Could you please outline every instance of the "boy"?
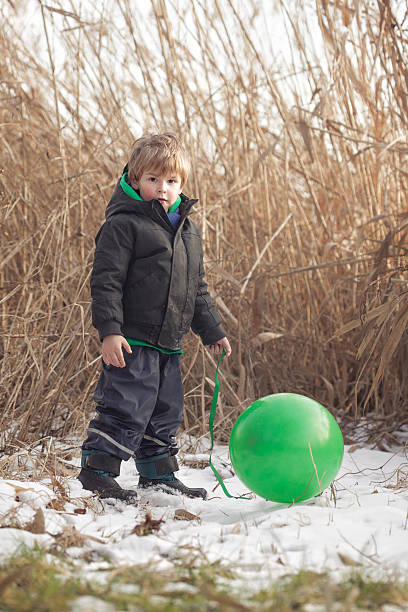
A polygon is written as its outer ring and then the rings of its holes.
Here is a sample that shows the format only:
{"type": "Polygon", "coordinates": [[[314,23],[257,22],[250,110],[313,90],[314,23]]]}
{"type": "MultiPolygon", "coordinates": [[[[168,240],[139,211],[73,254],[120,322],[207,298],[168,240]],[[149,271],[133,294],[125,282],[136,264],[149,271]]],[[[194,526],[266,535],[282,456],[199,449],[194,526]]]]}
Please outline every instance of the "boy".
{"type": "Polygon", "coordinates": [[[85,489],[98,492],[102,498],[113,497],[132,502],[136,496],[136,491],[122,489],[114,478],[119,475],[121,461],[134,457],[139,475],[139,487],[156,486],[170,492],[180,492],[190,497],[207,498],[205,489],[187,487],[175,477],[177,446],[174,438],[181,422],[184,398],[180,370],[181,339],[190,328],[218,355],[224,348],[229,357],[231,349],[204,280],[203,255],[199,230],[188,216],[195,201],[181,194],[189,169],[185,151],[177,137],[169,133],[141,137],[133,145],[129,161],[106,209],[106,221],[98,232],[91,279],[92,319],[102,342],[102,372],[94,395],[98,416],[90,422],[82,452],[81,471],[78,477],[85,489]]]}

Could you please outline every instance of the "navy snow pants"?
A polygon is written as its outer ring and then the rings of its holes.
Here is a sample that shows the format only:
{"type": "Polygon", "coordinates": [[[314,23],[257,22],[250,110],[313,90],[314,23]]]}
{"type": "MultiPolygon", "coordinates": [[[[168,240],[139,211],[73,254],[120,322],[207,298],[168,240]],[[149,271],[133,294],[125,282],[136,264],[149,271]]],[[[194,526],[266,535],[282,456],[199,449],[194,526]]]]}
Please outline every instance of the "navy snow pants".
{"type": "Polygon", "coordinates": [[[153,456],[167,452],[175,447],[174,437],[182,421],[184,395],[181,377],[179,354],[168,355],[162,354],[158,350],[140,346],[132,346],[132,355],[123,350],[126,366],[123,368],[107,365],[102,361],[102,370],[94,396],[98,416],[90,422],[87,437],[82,448],[106,452],[125,460],[133,456],[139,459],[153,456]]]}

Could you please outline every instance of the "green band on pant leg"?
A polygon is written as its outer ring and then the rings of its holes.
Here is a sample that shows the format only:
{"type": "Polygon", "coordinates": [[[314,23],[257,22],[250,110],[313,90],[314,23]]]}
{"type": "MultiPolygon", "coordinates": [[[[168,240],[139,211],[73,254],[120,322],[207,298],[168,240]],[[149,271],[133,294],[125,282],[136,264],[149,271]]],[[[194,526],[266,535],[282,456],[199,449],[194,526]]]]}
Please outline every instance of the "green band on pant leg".
{"type": "MultiPolygon", "coordinates": [[[[163,474],[155,478],[155,480],[160,480],[160,482],[164,482],[162,481],[169,482],[174,481],[175,479],[174,473],[166,473],[168,474],[163,474]]],[[[152,479],[154,479],[153,477],[152,479]]]]}

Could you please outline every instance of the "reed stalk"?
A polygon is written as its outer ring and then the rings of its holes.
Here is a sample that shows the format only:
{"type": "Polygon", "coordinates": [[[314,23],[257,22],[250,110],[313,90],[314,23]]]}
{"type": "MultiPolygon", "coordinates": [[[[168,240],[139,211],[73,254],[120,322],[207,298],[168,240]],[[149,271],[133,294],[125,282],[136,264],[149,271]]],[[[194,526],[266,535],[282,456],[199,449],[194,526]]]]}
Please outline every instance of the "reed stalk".
{"type": "MultiPolygon", "coordinates": [[[[24,11],[18,2],[1,7],[0,49],[5,59],[0,68],[0,127],[3,146],[0,151],[0,306],[0,445],[4,450],[49,436],[82,435],[93,406],[92,395],[99,369],[100,344],[91,325],[89,282],[95,235],[133,139],[144,132],[171,129],[182,133],[191,156],[193,170],[184,192],[201,198],[193,213],[203,232],[207,278],[233,347],[233,356],[221,366],[221,411],[214,428],[218,439],[225,441],[238,414],[257,397],[283,391],[300,393],[317,399],[342,421],[345,432],[352,436],[356,422],[367,424],[379,439],[405,422],[408,379],[406,375],[407,274],[407,75],[405,15],[394,14],[394,3],[381,0],[362,11],[358,3],[350,7],[316,0],[312,15],[304,3],[275,3],[288,31],[287,58],[275,47],[273,59],[262,50],[256,3],[218,2],[174,3],[152,0],[149,12],[140,6],[138,15],[129,0],[118,0],[110,12],[92,1],[82,8],[56,0],[52,7],[41,3],[37,14],[42,45],[29,40],[19,27],[24,11]]],[[[186,397],[184,430],[197,436],[206,435],[216,362],[191,333],[185,338],[183,372],[186,397]]]]}

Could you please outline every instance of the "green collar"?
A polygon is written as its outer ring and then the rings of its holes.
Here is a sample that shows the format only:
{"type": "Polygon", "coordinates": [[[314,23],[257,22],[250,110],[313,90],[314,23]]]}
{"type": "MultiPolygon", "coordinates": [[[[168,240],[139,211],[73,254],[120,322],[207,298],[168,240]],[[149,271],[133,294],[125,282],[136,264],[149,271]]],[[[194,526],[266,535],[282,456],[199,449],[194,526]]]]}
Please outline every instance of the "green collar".
{"type": "MultiPolygon", "coordinates": [[[[139,194],[132,188],[126,180],[127,175],[126,171],[122,176],[120,181],[120,185],[125,194],[130,197],[139,201],[143,201],[139,194]]],[[[175,212],[181,203],[181,199],[179,195],[174,204],[168,209],[168,213],[175,212]]]]}

